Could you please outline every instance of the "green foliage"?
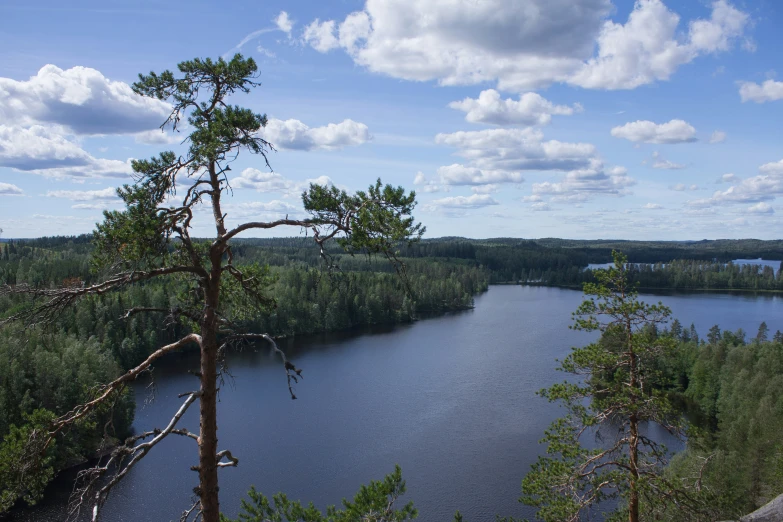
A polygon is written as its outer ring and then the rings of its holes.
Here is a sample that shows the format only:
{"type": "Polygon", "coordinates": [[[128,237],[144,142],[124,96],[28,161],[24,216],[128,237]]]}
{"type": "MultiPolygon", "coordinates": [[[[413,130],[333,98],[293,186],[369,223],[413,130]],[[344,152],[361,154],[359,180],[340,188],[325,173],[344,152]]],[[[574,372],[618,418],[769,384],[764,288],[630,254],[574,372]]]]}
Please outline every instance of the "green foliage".
{"type": "Polygon", "coordinates": [[[32,505],[41,499],[45,487],[54,476],[55,470],[53,466],[55,447],[51,446],[44,450],[49,423],[54,419],[54,414],[44,409],[36,409],[32,413],[23,415],[24,424],[20,426],[12,425],[0,443],[0,513],[7,511],[19,498],[32,505]]]}
{"type": "MultiPolygon", "coordinates": [[[[306,508],[298,501],[290,501],[284,493],[275,494],[271,502],[253,487],[248,494],[251,499],[242,501],[242,512],[236,522],[397,522],[415,519],[418,514],[411,501],[400,509],[395,508],[395,502],[405,493],[406,489],[399,466],[395,466],[395,471],[379,481],[371,481],[369,485],[362,485],[352,501],[343,499],[341,509],[330,505],[324,514],[311,503],[306,508]]],[[[225,516],[221,516],[221,522],[233,522],[225,516]]]]}
{"type": "MultiPolygon", "coordinates": [[[[627,260],[622,254],[614,253],[615,267],[596,272],[597,283],[585,284],[585,299],[574,314],[574,329],[602,333],[599,340],[584,347],[573,348],[571,354],[559,364],[561,370],[579,377],[576,382],[556,384],[539,392],[542,396],[565,407],[567,414],[550,425],[542,442],[547,444],[547,455],[540,458],[523,480],[521,501],[537,508],[537,517],[548,522],[575,521],[607,500],[623,500],[632,503],[642,501],[643,510],[651,512],[664,494],[676,499],[680,493],[662,478],[667,449],[639,433],[640,423],[657,423],[674,433],[682,431],[678,416],[662,389],[670,384],[666,373],[660,370],[660,361],[672,356],[677,342],[671,337],[658,335],[657,327],[670,319],[671,311],[661,304],[652,305],[639,301],[637,293],[629,284],[625,268],[627,260]],[[582,440],[586,434],[600,438],[597,447],[584,447],[582,440]],[[612,433],[605,442],[601,433],[612,433]]],[[[617,516],[627,512],[621,502],[617,516]]]]}
{"type": "MultiPolygon", "coordinates": [[[[693,482],[699,479],[701,495],[707,498],[713,520],[734,519],[753,511],[783,492],[783,424],[783,343],[758,340],[745,344],[739,335],[728,335],[724,331],[722,336],[714,338],[714,342],[698,345],[690,343],[682,347],[693,353],[694,362],[689,369],[689,384],[684,392],[705,418],[700,428],[689,434],[688,449],[674,459],[668,471],[673,480],[693,482]]],[[[676,512],[669,512],[664,520],[678,520],[676,512]]]]}

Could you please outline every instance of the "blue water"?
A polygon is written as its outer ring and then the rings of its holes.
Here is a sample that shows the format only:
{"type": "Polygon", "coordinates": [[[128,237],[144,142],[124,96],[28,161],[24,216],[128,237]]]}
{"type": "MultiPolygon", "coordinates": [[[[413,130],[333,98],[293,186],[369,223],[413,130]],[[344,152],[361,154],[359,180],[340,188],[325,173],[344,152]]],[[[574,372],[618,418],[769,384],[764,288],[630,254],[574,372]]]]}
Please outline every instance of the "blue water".
{"type": "MultiPolygon", "coordinates": [[[[458,508],[470,522],[493,520],[495,515],[531,518],[532,512],[517,502],[522,478],[544,448],[537,442],[559,410],[535,395],[536,391],[564,378],[554,360],[566,356],[571,346],[587,344],[594,336],[568,329],[572,313],[583,298],[580,292],[566,289],[518,286],[495,286],[477,298],[474,310],[363,334],[344,334],[290,340],[284,347],[306,377],[296,388],[298,400],[289,399],[282,367],[266,348],[233,354],[227,359],[233,376],[222,388],[219,407],[219,447],[230,449],[240,460],[239,467],[220,470],[221,506],[226,515],[236,516],[240,501],[251,484],[268,494],[283,490],[293,499],[311,500],[321,508],[353,495],[361,484],[390,472],[399,462],[409,489],[403,500],[414,500],[423,522],[449,521],[458,508]]],[[[109,499],[104,512],[106,522],[179,520],[180,512],[190,505],[197,475],[188,468],[198,460],[194,441],[173,436],[156,447],[124,480],[109,499]]],[[[774,295],[678,294],[642,297],[646,301],[666,303],[686,327],[693,322],[701,336],[716,322],[723,330],[742,328],[753,335],[761,321],[766,321],[772,332],[783,327],[783,298],[774,295]]],[[[182,354],[165,359],[154,371],[155,400],[147,405],[149,381],[140,382],[135,389],[138,406],[135,428],[141,430],[164,425],[182,402],[176,395],[196,389],[198,381],[186,371],[198,367],[196,354],[182,354]]],[[[59,521],[71,485],[67,473],[51,487],[43,506],[14,515],[18,521],[59,521]]],[[[198,423],[196,407],[186,414],[181,425],[196,432],[198,423]]]]}

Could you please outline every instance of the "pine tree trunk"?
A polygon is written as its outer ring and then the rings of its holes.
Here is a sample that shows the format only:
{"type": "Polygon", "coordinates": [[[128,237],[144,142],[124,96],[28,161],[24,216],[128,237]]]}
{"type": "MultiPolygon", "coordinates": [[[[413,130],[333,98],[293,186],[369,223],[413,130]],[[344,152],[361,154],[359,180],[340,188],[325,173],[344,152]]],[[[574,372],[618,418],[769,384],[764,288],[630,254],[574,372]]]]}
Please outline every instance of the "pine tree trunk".
{"type": "Polygon", "coordinates": [[[632,415],[630,419],[630,439],[629,443],[630,457],[629,465],[631,474],[629,502],[629,522],[639,522],[639,502],[638,481],[639,477],[638,468],[638,421],[635,415],[632,415]]]}
{"type": "Polygon", "coordinates": [[[218,480],[216,455],[217,451],[217,444],[216,367],[217,349],[214,329],[211,333],[202,330],[204,342],[201,351],[201,375],[199,458],[199,494],[201,501],[202,513],[204,522],[219,522],[218,480]]]}
{"type": "Polygon", "coordinates": [[[218,261],[217,270],[213,269],[211,285],[206,294],[206,304],[202,327],[201,366],[200,428],[199,443],[199,496],[201,501],[202,517],[203,522],[219,522],[220,515],[218,491],[217,439],[217,359],[218,355],[217,334],[217,318],[215,312],[218,308],[219,296],[220,266],[218,261]]]}

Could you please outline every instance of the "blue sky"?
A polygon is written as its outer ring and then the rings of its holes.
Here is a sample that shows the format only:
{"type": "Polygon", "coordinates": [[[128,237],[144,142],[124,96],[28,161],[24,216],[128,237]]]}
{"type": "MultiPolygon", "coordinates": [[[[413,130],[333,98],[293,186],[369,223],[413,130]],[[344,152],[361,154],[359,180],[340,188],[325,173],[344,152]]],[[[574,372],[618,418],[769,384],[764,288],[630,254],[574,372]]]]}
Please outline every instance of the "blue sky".
{"type": "MultiPolygon", "coordinates": [[[[428,227],[428,236],[666,239],[780,238],[783,186],[783,68],[779,51],[783,46],[783,4],[770,0],[429,0],[242,2],[46,2],[7,0],[0,5],[0,225],[6,238],[90,232],[105,208],[119,208],[112,189],[129,181],[129,160],[180,148],[176,139],[156,129],[167,113],[165,105],[133,96],[128,87],[140,72],[161,71],[189,58],[229,56],[238,51],[258,61],[263,86],[234,101],[270,116],[265,137],[276,145],[271,174],[257,157],[243,155],[232,165],[234,197],[228,210],[230,219],[267,219],[300,212],[299,192],[310,180],[360,190],[377,178],[418,191],[417,217],[428,227]]],[[[197,233],[212,233],[206,220],[197,223],[197,233]]],[[[275,235],[298,235],[299,230],[275,230],[275,235]]]]}

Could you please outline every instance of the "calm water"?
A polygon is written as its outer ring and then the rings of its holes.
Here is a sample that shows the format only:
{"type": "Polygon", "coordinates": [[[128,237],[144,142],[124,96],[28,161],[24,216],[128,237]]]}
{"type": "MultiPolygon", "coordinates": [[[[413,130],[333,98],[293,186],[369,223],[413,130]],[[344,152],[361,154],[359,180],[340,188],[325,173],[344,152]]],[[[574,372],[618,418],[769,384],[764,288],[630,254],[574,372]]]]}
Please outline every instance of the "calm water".
{"type": "MultiPolygon", "coordinates": [[[[577,291],[545,287],[494,286],[476,300],[476,309],[370,334],[351,334],[292,340],[286,348],[306,377],[297,387],[298,401],[289,399],[282,367],[265,349],[234,354],[228,358],[234,378],[223,387],[219,408],[220,448],[229,448],[240,460],[240,467],[221,470],[221,499],[223,512],[235,516],[241,499],[251,484],[267,494],[284,491],[292,498],[312,501],[322,508],[356,492],[359,485],[392,471],[395,463],[401,464],[409,490],[403,501],[414,500],[423,521],[448,521],[458,508],[472,522],[493,520],[496,513],[521,517],[532,514],[517,502],[522,477],[543,449],[537,442],[558,410],[533,394],[539,389],[563,378],[555,369],[555,359],[565,357],[571,345],[588,343],[591,335],[569,330],[570,316],[583,297],[577,291]]],[[[103,521],[177,521],[183,508],[189,506],[197,475],[188,468],[196,463],[196,448],[192,440],[172,437],[157,446],[114,491],[105,508],[103,521]]],[[[681,294],[643,297],[648,301],[664,301],[685,326],[693,322],[702,336],[716,322],[724,329],[742,328],[753,335],[762,320],[774,331],[783,328],[783,297],[718,294],[681,294]]],[[[167,358],[155,371],[156,401],[144,405],[149,394],[143,382],[136,389],[138,408],[135,426],[139,429],[165,425],[181,402],[177,394],[195,389],[198,381],[185,371],[198,365],[195,354],[167,358]]],[[[70,491],[66,479],[53,485],[47,505],[15,516],[18,521],[61,521],[59,502],[70,491]]],[[[195,406],[179,424],[196,432],[198,425],[195,406]]]]}

